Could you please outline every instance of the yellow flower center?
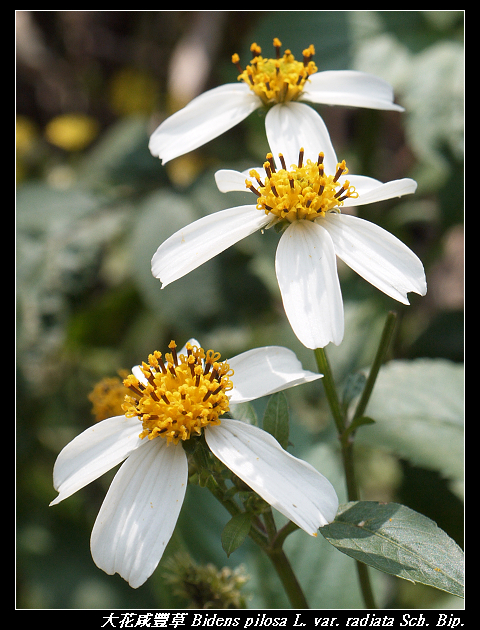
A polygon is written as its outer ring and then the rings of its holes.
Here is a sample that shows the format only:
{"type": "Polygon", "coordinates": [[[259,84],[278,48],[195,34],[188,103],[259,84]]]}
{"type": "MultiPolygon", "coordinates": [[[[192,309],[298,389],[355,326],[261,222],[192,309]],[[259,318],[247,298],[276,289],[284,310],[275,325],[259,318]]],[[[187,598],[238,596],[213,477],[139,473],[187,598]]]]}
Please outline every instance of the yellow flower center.
{"type": "Polygon", "coordinates": [[[148,364],[144,362],[141,369],[147,382],[142,382],[131,373],[124,381],[124,385],[130,389],[134,396],[126,396],[123,408],[126,417],[138,417],[144,426],[139,438],[153,439],[160,436],[175,444],[182,440],[187,440],[193,435],[200,435],[205,426],[221,424],[219,417],[229,410],[229,401],[226,392],[233,388],[230,377],[234,374],[226,362],[219,362],[220,354],[209,350],[205,353],[203,349],[188,343],[186,347],[187,354],[177,355],[175,341],[169,343],[170,353],[166,353],[164,362],[161,352],[155,352],[148,357],[148,364]]]}
{"type": "Polygon", "coordinates": [[[282,57],[280,51],[281,43],[276,37],[273,42],[276,53],[276,59],[262,58],[261,49],[255,42],[251,45],[250,49],[254,57],[244,71],[239,63],[240,59],[237,53],[232,56],[232,61],[237,67],[240,73],[238,80],[243,80],[262,101],[267,106],[298,99],[310,75],[317,72],[317,67],[311,59],[315,53],[313,45],[303,51],[303,62],[296,61],[290,50],[286,50],[282,57]]]}
{"type": "Polygon", "coordinates": [[[282,165],[280,170],[276,170],[272,154],[267,154],[267,160],[263,165],[266,172],[266,179],[263,183],[257,171],[251,170],[248,174],[257,181],[258,188],[249,180],[245,181],[246,187],[257,195],[257,209],[263,209],[266,214],[272,214],[279,220],[284,220],[291,222],[298,220],[314,220],[325,215],[329,211],[335,210],[342,206],[345,199],[349,197],[358,198],[358,194],[348,180],[341,185],[338,181],[341,175],[348,173],[345,162],[338,163],[336,173],[332,175],[324,174],[323,160],[324,154],[320,153],[315,163],[309,159],[303,165],[304,151],[302,147],[299,154],[298,164],[293,164],[288,171],[283,155],[279,153],[279,158],[282,165]]]}
{"type": "Polygon", "coordinates": [[[116,377],[107,377],[98,382],[88,397],[92,405],[92,412],[95,416],[97,422],[107,418],[115,416],[122,415],[122,406],[125,396],[128,392],[123,383],[123,379],[128,375],[128,371],[122,369],[119,373],[122,378],[116,377]]]}

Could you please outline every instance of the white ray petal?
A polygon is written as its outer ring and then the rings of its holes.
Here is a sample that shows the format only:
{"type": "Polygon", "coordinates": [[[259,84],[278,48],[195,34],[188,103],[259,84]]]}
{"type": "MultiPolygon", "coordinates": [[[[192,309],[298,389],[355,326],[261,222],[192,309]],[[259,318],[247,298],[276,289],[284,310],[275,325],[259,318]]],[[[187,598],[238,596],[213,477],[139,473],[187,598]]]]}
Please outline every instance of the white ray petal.
{"type": "Polygon", "coordinates": [[[230,169],[221,169],[215,173],[215,179],[218,189],[222,192],[243,191],[247,190],[245,183],[247,177],[250,179],[245,173],[230,169]]]}
{"type": "Polygon", "coordinates": [[[228,394],[232,403],[245,402],[280,391],[284,389],[321,378],[322,375],[304,369],[294,352],[286,348],[277,346],[268,346],[247,351],[228,360],[228,364],[235,371],[232,378],[233,390],[228,394]]]}
{"type": "Polygon", "coordinates": [[[311,106],[302,103],[293,102],[286,104],[277,104],[267,112],[265,123],[266,132],[270,148],[277,165],[279,152],[284,155],[286,163],[288,169],[292,163],[297,164],[300,149],[305,148],[305,159],[317,160],[319,152],[324,152],[325,173],[336,173],[337,159],[328,131],[322,118],[311,106]]]}
{"type": "Polygon", "coordinates": [[[181,446],[168,446],[164,440],[158,438],[144,443],[128,457],[115,476],[102,505],[93,528],[91,538],[91,550],[94,561],[99,568],[109,574],[119,573],[134,589],[142,585],[155,569],[174,530],[183,501],[187,484],[188,468],[186,456],[181,446]]]}
{"type": "Polygon", "coordinates": [[[322,226],[328,231],[333,241],[336,253],[343,261],[367,281],[389,296],[405,304],[409,304],[407,296],[408,292],[414,292],[425,296],[427,288],[424,269],[421,261],[404,243],[387,231],[372,223],[355,216],[331,213],[326,215],[321,221],[322,226]]]}
{"type": "Polygon", "coordinates": [[[138,438],[142,427],[137,418],[127,418],[123,416],[117,416],[100,421],[81,433],[62,449],[56,460],[53,473],[54,487],[60,494],[49,504],[55,505],[96,479],[122,461],[142,442],[138,438]]]}
{"type": "Polygon", "coordinates": [[[261,181],[265,182],[266,173],[263,167],[255,166],[239,172],[234,170],[222,169],[215,173],[215,178],[218,189],[222,192],[240,191],[244,192],[247,191],[245,183],[246,180],[251,180],[256,188],[257,187],[257,183],[254,178],[250,175],[250,171],[253,170],[257,171],[261,181]]]}
{"type": "Polygon", "coordinates": [[[310,76],[303,91],[302,100],[325,104],[351,106],[387,110],[404,111],[404,108],[393,103],[393,88],[389,83],[374,75],[357,71],[346,70],[342,71],[325,71],[316,73],[310,76]]]}
{"type": "Polygon", "coordinates": [[[230,129],[243,120],[261,104],[259,99],[244,82],[237,84],[227,84],[217,87],[198,96],[182,109],[166,119],[151,135],[149,143],[149,148],[153,156],[161,158],[163,164],[174,158],[193,150],[213,139],[230,129]]]}
{"type": "Polygon", "coordinates": [[[262,228],[269,222],[269,218],[264,212],[257,210],[255,205],[245,205],[231,208],[208,215],[188,225],[175,233],[162,244],[152,258],[152,274],[161,280],[163,288],[201,265],[237,242],[262,228]]]}
{"type": "Polygon", "coordinates": [[[344,206],[358,206],[403,196],[403,195],[412,194],[416,191],[417,183],[414,179],[404,178],[384,183],[367,177],[348,174],[339,178],[339,183],[343,183],[344,180],[348,180],[356,189],[359,194],[358,198],[349,198],[345,200],[344,206]]]}
{"type": "Polygon", "coordinates": [[[282,235],[276,253],[276,273],[287,317],[298,339],[307,347],[313,349],[326,346],[330,341],[337,345],[342,341],[344,332],[344,321],[343,304],[336,264],[335,251],[329,233],[319,225],[309,221],[298,221],[291,224],[282,235]]]}
{"type": "Polygon", "coordinates": [[[309,534],[315,536],[318,528],[334,520],[338,506],[338,499],[332,484],[308,463],[294,457],[283,449],[272,436],[259,428],[236,420],[224,419],[220,426],[210,427],[205,431],[206,441],[213,453],[231,470],[273,507],[309,534]]]}

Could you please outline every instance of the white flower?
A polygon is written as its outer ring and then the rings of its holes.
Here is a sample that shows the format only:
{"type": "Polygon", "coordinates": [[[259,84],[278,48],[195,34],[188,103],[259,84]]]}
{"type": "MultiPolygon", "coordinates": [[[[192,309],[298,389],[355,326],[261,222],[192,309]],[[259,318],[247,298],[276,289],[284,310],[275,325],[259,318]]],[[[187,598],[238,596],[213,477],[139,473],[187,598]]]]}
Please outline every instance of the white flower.
{"type": "Polygon", "coordinates": [[[393,89],[387,82],[373,75],[357,71],[318,71],[312,59],[314,52],[313,45],[304,51],[303,62],[296,61],[289,50],[280,56],[280,42],[275,38],[274,43],[277,53],[277,59],[264,58],[260,55],[261,49],[254,43],[251,48],[254,58],[244,71],[240,66],[238,55],[234,55],[231,60],[238,65],[241,83],[226,84],[210,90],[196,97],[185,107],[166,119],[150,137],[149,148],[153,155],[162,159],[163,164],[174,158],[196,149],[230,129],[246,118],[255,110],[263,106],[269,108],[265,122],[267,131],[272,127],[272,113],[282,105],[290,127],[296,136],[303,132],[297,111],[303,110],[308,116],[309,105],[297,103],[300,107],[293,110],[292,105],[297,101],[321,104],[363,107],[384,110],[404,111],[402,107],[393,103],[393,89]]]}
{"type": "Polygon", "coordinates": [[[79,435],[61,451],[54,466],[54,486],[60,493],[51,505],[62,501],[125,459],[111,484],[94,525],[91,538],[91,552],[96,565],[110,575],[117,572],[135,588],[143,584],[155,569],[174,530],[184,497],[188,478],[188,462],[181,441],[204,432],[206,442],[213,454],[267,502],[309,534],[315,536],[318,528],[334,520],[338,505],[336,493],[329,481],[308,464],[287,453],[271,435],[256,427],[234,419],[220,417],[233,404],[247,401],[320,378],[321,375],[304,370],[293,352],[281,347],[267,347],[250,350],[226,362],[220,362],[220,354],[201,349],[195,340],[190,340],[178,355],[173,341],[164,361],[158,351],[149,357],[149,362],[136,367],[124,382],[133,394],[125,398],[124,415],[103,420],[79,435]]]}
{"type": "Polygon", "coordinates": [[[289,107],[303,127],[302,146],[290,126],[290,115],[284,106],[270,110],[273,132],[269,130],[268,139],[272,152],[262,168],[250,169],[242,173],[231,170],[219,170],[214,177],[221,192],[250,189],[257,197],[257,204],[234,207],[203,217],[175,233],[162,244],[152,258],[152,274],[161,280],[163,288],[255,231],[265,229],[277,223],[284,227],[276,253],[276,274],[286,314],[297,337],[306,347],[314,349],[326,346],[330,341],[337,345],[343,340],[344,328],[343,304],[336,264],[336,255],[367,281],[394,299],[408,305],[407,292],[426,294],[426,280],[422,263],[410,249],[392,234],[370,222],[349,214],[341,214],[340,207],[356,206],[415,193],[416,181],[406,178],[384,183],[369,177],[348,174],[345,163],[338,163],[327,129],[315,111],[293,102],[289,107]],[[281,156],[282,167],[274,173],[275,165],[272,155],[281,156]]]}

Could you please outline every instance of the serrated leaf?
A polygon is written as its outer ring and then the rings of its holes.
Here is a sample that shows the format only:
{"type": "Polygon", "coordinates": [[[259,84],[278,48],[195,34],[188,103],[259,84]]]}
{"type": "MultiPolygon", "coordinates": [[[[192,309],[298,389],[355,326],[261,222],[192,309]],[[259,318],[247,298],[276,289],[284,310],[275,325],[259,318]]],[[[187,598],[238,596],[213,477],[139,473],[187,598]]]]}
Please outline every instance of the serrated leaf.
{"type": "Polygon", "coordinates": [[[275,437],[282,447],[286,449],[288,445],[289,433],[289,416],[287,399],[283,391],[271,395],[269,400],[264,415],[262,427],[266,431],[275,437]]]}
{"type": "Polygon", "coordinates": [[[428,585],[459,597],[463,597],[464,587],[464,563],[463,552],[453,540],[430,519],[405,506],[394,503],[383,504],[367,501],[351,502],[341,506],[333,523],[319,529],[322,535],[341,552],[379,570],[403,579],[428,585]]]}
{"type": "Polygon", "coordinates": [[[222,532],[221,538],[222,546],[228,556],[241,546],[249,533],[251,525],[251,515],[245,512],[232,517],[226,524],[222,532]]]}

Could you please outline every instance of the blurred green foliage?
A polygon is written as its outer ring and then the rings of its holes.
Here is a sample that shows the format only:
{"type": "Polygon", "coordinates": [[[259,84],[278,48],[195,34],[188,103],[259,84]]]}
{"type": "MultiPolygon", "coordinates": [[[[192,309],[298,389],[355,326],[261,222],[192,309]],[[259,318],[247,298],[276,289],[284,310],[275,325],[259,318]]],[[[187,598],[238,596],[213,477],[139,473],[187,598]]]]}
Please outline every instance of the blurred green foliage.
{"type": "MultiPolygon", "coordinates": [[[[362,207],[362,215],[399,236],[424,261],[429,289],[425,299],[413,294],[410,307],[395,303],[343,266],[339,268],[346,311],[346,335],[340,347],[327,347],[337,384],[345,383],[349,375],[370,366],[387,310],[397,310],[399,322],[390,356],[395,367],[384,373],[370,412],[384,421],[358,431],[357,464],[363,499],[401,502],[434,520],[461,545],[463,540],[461,363],[463,358],[463,11],[277,11],[254,12],[18,11],[17,18],[17,604],[19,608],[157,608],[189,605],[166,587],[161,568],[174,553],[188,551],[196,563],[235,567],[243,563],[250,578],[242,591],[250,607],[273,608],[288,606],[272,568],[248,540],[227,559],[219,537],[229,516],[203,488],[189,487],[177,528],[157,571],[139,590],[133,590],[117,575],[109,577],[95,567],[89,552],[89,533],[114,471],[52,508],[52,467],[61,447],[94,422],[88,395],[98,381],[142,361],[155,349],[163,350],[172,338],[181,344],[193,336],[228,357],[259,345],[278,344],[294,349],[305,368],[316,370],[313,354],[301,346],[286,322],[274,273],[274,254],[278,237],[273,231],[255,234],[162,291],[150,271],[150,259],[161,242],[180,227],[205,214],[246,202],[249,193],[221,194],[212,178],[217,168],[243,168],[263,160],[266,150],[262,112],[256,112],[240,125],[200,149],[164,166],[148,152],[148,136],[162,119],[203,90],[237,79],[230,57],[235,52],[248,61],[250,44],[257,41],[267,56],[274,36],[296,55],[314,43],[318,69],[354,69],[372,72],[391,82],[405,114],[319,106],[338,152],[355,171],[384,181],[409,176],[420,184],[414,197],[362,207]],[[418,393],[421,410],[403,405],[413,391],[418,393]],[[395,368],[402,387],[389,397],[395,368]],[[403,439],[389,432],[389,423],[404,429],[403,439]]],[[[320,536],[315,540],[298,531],[287,540],[286,549],[313,608],[362,607],[352,559],[339,553],[320,536]]],[[[330,479],[345,502],[337,444],[320,383],[312,383],[288,392],[292,452],[310,462],[330,479]]],[[[372,571],[377,597],[384,607],[458,607],[461,600],[372,571]]],[[[254,407],[260,419],[268,401],[260,399],[254,407]]]]}

